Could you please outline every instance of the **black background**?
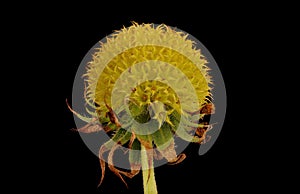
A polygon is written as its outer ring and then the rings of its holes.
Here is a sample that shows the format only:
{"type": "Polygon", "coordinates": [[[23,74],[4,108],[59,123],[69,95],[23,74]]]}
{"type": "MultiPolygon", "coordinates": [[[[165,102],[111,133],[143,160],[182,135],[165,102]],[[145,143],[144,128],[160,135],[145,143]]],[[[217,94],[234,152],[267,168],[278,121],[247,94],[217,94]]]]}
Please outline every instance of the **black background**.
{"type": "Polygon", "coordinates": [[[101,175],[98,158],[92,154],[82,141],[78,133],[71,132],[70,129],[76,127],[73,118],[65,103],[66,98],[71,99],[74,76],[81,61],[90,48],[99,40],[124,26],[129,26],[131,21],[159,24],[163,23],[184,30],[200,40],[213,56],[220,68],[224,79],[227,93],[227,112],[225,122],[219,137],[209,152],[202,156],[197,155],[198,145],[192,144],[185,150],[187,157],[185,161],[175,166],[166,165],[155,169],[158,189],[159,193],[185,193],[222,192],[269,192],[273,190],[287,192],[294,187],[298,168],[292,165],[298,161],[292,157],[297,156],[298,150],[291,153],[289,143],[299,142],[290,140],[297,128],[297,119],[292,119],[293,112],[288,109],[295,108],[292,91],[297,91],[297,75],[292,77],[293,69],[297,62],[289,60],[297,50],[296,38],[291,35],[297,34],[298,16],[297,6],[284,2],[262,2],[218,3],[214,2],[210,5],[202,1],[197,4],[185,1],[162,4],[162,2],[143,2],[135,3],[127,1],[119,2],[114,1],[106,2],[97,3],[81,2],[68,4],[58,3],[45,3],[13,2],[2,5],[1,20],[1,60],[2,105],[1,109],[3,125],[1,129],[1,160],[2,164],[1,175],[4,182],[1,186],[7,186],[9,191],[48,193],[142,193],[142,178],[140,174],[132,179],[126,179],[129,189],[114,175],[108,169],[102,187],[96,188],[101,175]],[[290,123],[296,126],[286,127],[290,123]]]}
{"type": "MultiPolygon", "coordinates": [[[[73,193],[143,193],[141,173],[132,179],[125,178],[129,189],[111,172],[107,169],[104,181],[100,188],[97,187],[101,174],[98,158],[85,146],[78,133],[69,130],[76,127],[72,113],[68,110],[65,102],[66,98],[71,101],[73,82],[77,69],[81,61],[90,48],[99,40],[124,26],[130,26],[131,22],[165,24],[179,28],[191,34],[203,43],[215,59],[223,75],[227,92],[227,113],[223,128],[216,142],[208,153],[202,156],[197,155],[199,146],[191,143],[185,151],[187,158],[180,164],[173,166],[165,165],[155,169],[157,185],[159,193],[176,193],[180,191],[187,193],[215,192],[220,190],[224,192],[239,192],[254,190],[261,185],[266,174],[257,171],[257,166],[262,167],[268,172],[267,164],[260,160],[255,150],[258,141],[253,141],[254,134],[251,123],[255,122],[252,114],[257,102],[252,100],[251,92],[255,81],[249,82],[248,77],[253,75],[254,71],[251,65],[253,59],[249,48],[254,48],[260,41],[255,38],[259,32],[257,23],[242,10],[233,9],[217,13],[213,11],[209,12],[197,12],[192,15],[177,13],[172,15],[158,14],[151,16],[145,14],[132,16],[128,14],[119,15],[115,13],[105,14],[90,14],[82,13],[78,10],[69,12],[51,10],[40,22],[36,20],[42,12],[26,19],[30,26],[34,26],[34,30],[30,30],[23,35],[28,37],[26,44],[30,44],[34,38],[34,48],[29,56],[31,60],[39,64],[32,69],[41,73],[30,76],[29,80],[35,83],[39,80],[43,86],[38,89],[38,96],[34,100],[34,104],[40,104],[38,110],[42,111],[41,119],[35,119],[37,130],[33,130],[34,140],[30,142],[30,149],[33,153],[34,161],[25,163],[25,172],[20,178],[27,182],[23,186],[40,191],[47,191],[73,193]],[[24,174],[30,174],[30,179],[24,174]],[[254,180],[248,177],[256,177],[254,180]]],[[[256,49],[254,54],[259,55],[256,49]]]]}

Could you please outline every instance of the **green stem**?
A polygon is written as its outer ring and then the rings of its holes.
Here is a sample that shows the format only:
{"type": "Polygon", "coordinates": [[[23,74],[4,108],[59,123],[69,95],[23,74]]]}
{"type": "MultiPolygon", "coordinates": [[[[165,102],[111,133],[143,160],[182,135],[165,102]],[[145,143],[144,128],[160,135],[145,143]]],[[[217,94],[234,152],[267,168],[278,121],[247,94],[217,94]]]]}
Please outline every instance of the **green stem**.
{"type": "Polygon", "coordinates": [[[153,162],[153,158],[151,158],[152,162],[151,163],[151,167],[150,165],[149,167],[148,158],[145,147],[142,144],[141,147],[141,158],[142,168],[143,180],[144,194],[156,194],[158,193],[157,190],[155,178],[154,173],[153,162]],[[149,174],[150,172],[150,176],[149,174]]]}

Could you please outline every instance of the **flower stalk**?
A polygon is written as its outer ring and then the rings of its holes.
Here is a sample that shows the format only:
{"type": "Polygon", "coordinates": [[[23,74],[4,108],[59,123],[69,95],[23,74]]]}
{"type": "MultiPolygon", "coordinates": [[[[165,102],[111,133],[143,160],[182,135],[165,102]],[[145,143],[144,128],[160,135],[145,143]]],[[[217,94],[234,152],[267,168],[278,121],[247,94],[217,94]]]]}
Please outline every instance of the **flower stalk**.
{"type": "Polygon", "coordinates": [[[153,158],[152,157],[152,161],[148,162],[150,161],[149,160],[146,148],[142,145],[141,148],[141,158],[142,168],[143,182],[144,194],[156,194],[158,193],[155,179],[153,162],[153,158]],[[150,162],[150,165],[152,166],[149,166],[149,164],[150,162]]]}

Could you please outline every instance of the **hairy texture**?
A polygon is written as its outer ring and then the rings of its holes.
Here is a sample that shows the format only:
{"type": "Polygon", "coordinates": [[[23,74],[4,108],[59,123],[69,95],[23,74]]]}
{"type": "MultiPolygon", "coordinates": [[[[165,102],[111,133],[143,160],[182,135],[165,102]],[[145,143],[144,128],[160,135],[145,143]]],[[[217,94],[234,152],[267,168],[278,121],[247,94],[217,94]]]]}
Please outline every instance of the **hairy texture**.
{"type": "Polygon", "coordinates": [[[154,185],[153,159],[160,160],[164,158],[171,164],[177,164],[183,161],[187,156],[183,153],[176,155],[174,138],[178,137],[190,142],[205,143],[209,138],[207,132],[213,127],[205,120],[205,116],[215,113],[215,108],[212,102],[211,89],[212,80],[209,74],[209,69],[206,65],[207,61],[200,51],[196,49],[193,41],[188,39],[188,35],[182,32],[177,31],[165,25],[155,26],[151,24],[141,24],[134,23],[131,27],[116,31],[113,35],[108,37],[95,52],[92,60],[87,65],[86,72],[83,76],[85,83],[84,97],[86,104],[86,110],[89,116],[84,116],[76,112],[68,105],[69,109],[79,118],[88,124],[76,131],[86,133],[91,133],[103,130],[111,135],[111,139],[100,147],[99,156],[102,173],[99,186],[104,178],[106,162],[103,154],[108,151],[108,167],[115,174],[127,185],[123,176],[131,178],[138,174],[142,167],[144,177],[148,177],[144,182],[144,188],[150,182],[154,185]],[[127,147],[131,169],[129,172],[115,168],[113,158],[114,152],[122,146],[127,147]],[[144,165],[149,166],[147,170],[144,165]]]}

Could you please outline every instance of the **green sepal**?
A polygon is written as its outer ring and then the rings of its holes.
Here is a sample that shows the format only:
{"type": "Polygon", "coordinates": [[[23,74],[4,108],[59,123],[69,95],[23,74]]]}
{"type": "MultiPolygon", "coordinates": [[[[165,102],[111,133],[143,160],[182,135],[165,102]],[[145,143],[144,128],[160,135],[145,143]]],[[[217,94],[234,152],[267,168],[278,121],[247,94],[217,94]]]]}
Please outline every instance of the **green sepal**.
{"type": "Polygon", "coordinates": [[[169,116],[171,123],[172,121],[173,127],[173,131],[176,131],[178,127],[180,122],[181,116],[175,109],[169,116]]]}
{"type": "Polygon", "coordinates": [[[129,105],[129,109],[132,117],[138,122],[140,123],[144,123],[148,122],[151,118],[148,110],[148,106],[147,105],[139,106],[135,105],[134,103],[130,103],[129,105]]]}
{"type": "Polygon", "coordinates": [[[132,147],[133,148],[129,149],[129,163],[132,164],[141,164],[141,145],[140,143],[136,138],[133,142],[132,147]]]}
{"type": "Polygon", "coordinates": [[[122,137],[126,136],[125,135],[128,131],[122,128],[120,128],[112,138],[113,141],[118,142],[122,139],[122,137]]]}
{"type": "MultiPolygon", "coordinates": [[[[128,142],[130,139],[132,135],[132,133],[126,130],[126,132],[124,136],[119,140],[119,143],[122,145],[128,142]]],[[[124,130],[123,127],[122,129],[124,130]]]]}
{"type": "Polygon", "coordinates": [[[158,130],[152,135],[153,141],[156,146],[159,150],[163,150],[168,147],[171,141],[170,141],[173,137],[172,128],[169,124],[165,122],[159,130],[158,130]]]}
{"type": "Polygon", "coordinates": [[[129,141],[132,134],[125,129],[121,128],[120,128],[112,138],[104,144],[106,148],[111,149],[116,143],[120,143],[122,145],[128,142],[129,141]]]}

